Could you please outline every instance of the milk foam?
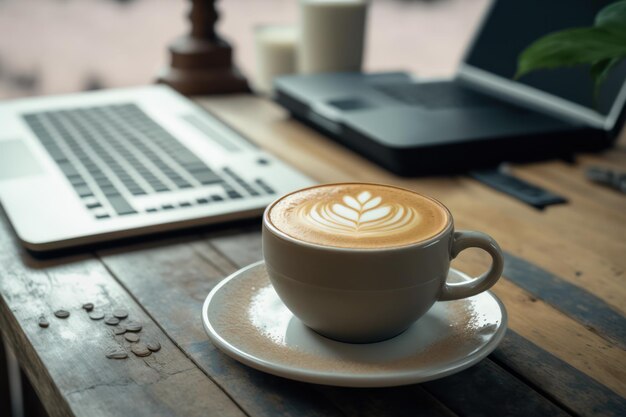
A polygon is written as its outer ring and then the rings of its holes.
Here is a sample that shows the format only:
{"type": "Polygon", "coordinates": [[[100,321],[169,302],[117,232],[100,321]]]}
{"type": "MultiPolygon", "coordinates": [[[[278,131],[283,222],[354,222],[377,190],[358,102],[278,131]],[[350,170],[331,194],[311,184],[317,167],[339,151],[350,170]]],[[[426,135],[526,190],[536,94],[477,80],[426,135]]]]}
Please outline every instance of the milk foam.
{"type": "Polygon", "coordinates": [[[273,205],[269,212],[271,224],[292,237],[313,243],[342,247],[376,247],[399,246],[417,242],[433,236],[447,226],[448,218],[447,210],[435,201],[410,191],[388,186],[369,184],[333,184],[306,189],[286,196],[273,205]]]}
{"type": "Polygon", "coordinates": [[[297,214],[301,222],[305,222],[316,228],[341,235],[365,235],[374,236],[385,235],[413,227],[421,221],[421,217],[415,209],[401,204],[383,202],[382,197],[373,195],[368,191],[363,191],[356,196],[344,195],[341,202],[319,201],[311,201],[303,203],[297,210],[297,214]]]}

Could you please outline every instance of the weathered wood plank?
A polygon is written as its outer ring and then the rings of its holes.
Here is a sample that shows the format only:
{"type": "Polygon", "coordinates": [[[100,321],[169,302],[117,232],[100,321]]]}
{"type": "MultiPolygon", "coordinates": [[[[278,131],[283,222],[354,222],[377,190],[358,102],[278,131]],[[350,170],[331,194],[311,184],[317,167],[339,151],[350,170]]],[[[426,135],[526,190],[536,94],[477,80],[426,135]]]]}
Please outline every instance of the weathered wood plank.
{"type": "Polygon", "coordinates": [[[442,403],[435,400],[433,396],[424,390],[409,386],[377,389],[345,388],[318,386],[319,390],[342,410],[347,416],[372,417],[431,417],[440,416],[451,417],[458,416],[442,403]],[[390,408],[389,404],[394,404],[390,408]]]}
{"type": "MultiPolygon", "coordinates": [[[[506,251],[529,261],[573,284],[583,287],[603,300],[623,315],[626,311],[626,306],[623,301],[626,297],[626,290],[620,278],[624,271],[624,263],[626,259],[621,251],[619,256],[604,252],[604,245],[596,246],[586,240],[584,236],[564,238],[560,233],[560,229],[555,227],[544,219],[539,223],[540,219],[509,216],[504,217],[499,211],[507,211],[502,202],[500,210],[496,208],[500,203],[492,207],[478,207],[474,210],[461,202],[455,202],[452,208],[459,229],[474,229],[486,231],[492,235],[506,251]]],[[[476,198],[485,197],[477,193],[476,198]]],[[[607,242],[612,240],[604,236],[607,242]]]]}
{"type": "Polygon", "coordinates": [[[240,268],[263,259],[261,244],[261,233],[260,228],[256,230],[249,230],[245,232],[228,236],[208,237],[207,242],[220,254],[226,258],[238,268],[240,268]]]}
{"type": "Polygon", "coordinates": [[[550,396],[561,404],[566,404],[570,410],[581,416],[598,417],[618,417],[626,415],[626,399],[612,391],[572,366],[550,354],[513,331],[509,330],[500,345],[490,356],[496,363],[521,376],[542,392],[549,393],[550,396]]]}
{"type": "MultiPolygon", "coordinates": [[[[594,211],[598,214],[593,219],[588,219],[606,231],[605,224],[610,226],[611,220],[624,219],[626,204],[621,194],[611,189],[592,182],[585,177],[585,172],[588,166],[593,165],[586,162],[571,164],[560,162],[546,162],[533,164],[517,166],[513,169],[514,174],[564,195],[572,204],[587,211],[594,211]]],[[[621,158],[621,171],[626,163],[626,158],[618,152],[621,158]]],[[[591,157],[586,155],[580,159],[584,160],[591,157]]],[[[607,152],[603,158],[606,159],[609,153],[607,152]]]]}
{"type": "Polygon", "coordinates": [[[0,332],[0,415],[7,416],[11,415],[11,402],[9,388],[9,384],[7,363],[7,359],[2,332],[0,332]]]}
{"type": "Polygon", "coordinates": [[[522,288],[601,335],[615,342],[623,349],[626,349],[626,318],[614,310],[602,300],[582,288],[571,284],[557,276],[509,253],[505,253],[505,268],[504,275],[510,280],[522,288]]]}
{"type": "MultiPolygon", "coordinates": [[[[459,187],[457,193],[443,196],[442,202],[450,208],[455,218],[458,228],[474,228],[486,231],[504,242],[511,240],[527,246],[550,245],[552,252],[569,250],[571,254],[564,254],[566,259],[579,250],[597,252],[597,248],[602,247],[601,255],[612,260],[622,266],[626,261],[621,256],[626,250],[626,244],[619,230],[625,230],[625,226],[617,220],[608,224],[599,216],[597,211],[584,206],[571,204],[554,206],[542,211],[535,210],[501,193],[497,193],[486,186],[470,179],[462,179],[463,188],[459,187]]],[[[528,247],[529,254],[524,258],[535,259],[530,257],[533,247],[528,247]]]]}
{"type": "Polygon", "coordinates": [[[537,393],[520,380],[516,379],[509,373],[490,360],[487,359],[466,370],[443,379],[433,381],[422,384],[425,388],[459,415],[476,417],[507,416],[568,416],[568,413],[537,393]]]}
{"type": "Polygon", "coordinates": [[[154,416],[204,416],[208,413],[238,417],[245,416],[241,409],[182,353],[98,261],[87,255],[42,262],[33,259],[18,247],[5,219],[0,220],[0,328],[15,352],[28,377],[51,416],[147,415],[154,416]],[[162,349],[147,358],[138,358],[129,352],[130,358],[123,360],[112,360],[105,357],[106,349],[117,345],[129,350],[129,343],[111,333],[111,328],[100,321],[92,321],[81,307],[84,302],[91,302],[104,312],[111,312],[113,308],[122,307],[129,311],[130,317],[144,323],[140,338],[150,338],[160,342],[162,349]],[[64,320],[54,317],[53,312],[61,308],[70,311],[70,317],[64,320]],[[45,329],[38,326],[38,317],[44,314],[51,325],[45,329]]]}
{"type": "MultiPolygon", "coordinates": [[[[536,345],[540,346],[551,354],[568,363],[621,395],[626,395],[626,367],[614,365],[625,362],[624,351],[609,340],[588,329],[582,324],[524,290],[505,277],[494,286],[492,290],[504,303],[509,313],[509,327],[536,345]]],[[[454,266],[468,273],[475,275],[485,270],[488,261],[481,252],[468,251],[454,261],[454,266]]]]}
{"type": "MultiPolygon", "coordinates": [[[[610,168],[622,171],[624,170],[624,161],[626,158],[626,140],[622,140],[622,144],[618,142],[617,146],[609,151],[604,152],[600,154],[590,154],[580,155],[577,159],[586,166],[598,166],[610,168]]],[[[626,138],[625,134],[622,138],[626,138]]]]}
{"type": "Polygon", "coordinates": [[[200,316],[202,303],[215,284],[226,275],[198,254],[192,245],[185,242],[161,242],[156,245],[140,245],[130,248],[108,250],[98,253],[102,260],[117,278],[158,322],[161,327],[194,362],[226,391],[232,398],[236,398],[241,408],[250,416],[323,416],[342,415],[341,411],[308,385],[295,382],[265,374],[240,364],[222,353],[210,343],[204,330],[200,316]]]}
{"type": "Polygon", "coordinates": [[[25,373],[21,369],[20,371],[23,403],[24,407],[24,417],[48,417],[48,413],[46,412],[45,408],[25,373]]]}

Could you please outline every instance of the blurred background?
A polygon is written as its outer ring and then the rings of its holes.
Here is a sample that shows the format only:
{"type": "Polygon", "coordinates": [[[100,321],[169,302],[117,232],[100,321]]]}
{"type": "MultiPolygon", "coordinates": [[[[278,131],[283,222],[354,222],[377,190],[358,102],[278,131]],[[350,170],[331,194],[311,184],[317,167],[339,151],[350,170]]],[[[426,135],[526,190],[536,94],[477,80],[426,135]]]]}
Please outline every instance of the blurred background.
{"type": "MultiPolygon", "coordinates": [[[[187,32],[189,26],[186,16],[190,3],[185,0],[0,0],[0,99],[146,84],[153,82],[156,73],[168,60],[167,45],[177,36],[187,32]]],[[[365,71],[406,70],[426,77],[452,75],[489,1],[485,0],[372,0],[368,21],[365,66],[365,71]]],[[[221,16],[218,25],[218,32],[235,46],[235,62],[249,79],[253,79],[255,71],[253,32],[255,25],[298,22],[297,0],[221,0],[216,3],[221,16]]]]}

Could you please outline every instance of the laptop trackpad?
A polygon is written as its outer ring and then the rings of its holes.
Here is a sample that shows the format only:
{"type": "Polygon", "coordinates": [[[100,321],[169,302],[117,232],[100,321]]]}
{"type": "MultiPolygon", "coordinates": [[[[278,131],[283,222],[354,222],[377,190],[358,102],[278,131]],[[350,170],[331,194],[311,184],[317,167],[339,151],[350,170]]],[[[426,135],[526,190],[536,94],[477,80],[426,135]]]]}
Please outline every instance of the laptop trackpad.
{"type": "Polygon", "coordinates": [[[25,143],[20,140],[0,140],[0,181],[4,180],[27,176],[31,176],[40,174],[44,172],[43,168],[33,155],[25,143]]]}

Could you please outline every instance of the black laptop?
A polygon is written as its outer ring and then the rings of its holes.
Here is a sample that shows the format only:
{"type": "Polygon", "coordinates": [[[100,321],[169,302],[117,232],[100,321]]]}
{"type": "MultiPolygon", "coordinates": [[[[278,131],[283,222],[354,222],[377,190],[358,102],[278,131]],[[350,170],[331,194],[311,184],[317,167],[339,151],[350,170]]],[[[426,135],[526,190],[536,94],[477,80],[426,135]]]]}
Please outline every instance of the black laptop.
{"type": "Polygon", "coordinates": [[[548,33],[562,29],[592,25],[596,13],[609,2],[584,0],[501,0],[494,3],[488,12],[454,79],[440,80],[419,80],[406,73],[332,73],[278,77],[275,83],[276,100],[300,120],[311,125],[390,170],[401,175],[445,174],[492,166],[504,161],[524,161],[571,156],[574,152],[600,150],[612,144],[623,122],[626,97],[626,61],[615,67],[604,82],[597,98],[593,98],[593,84],[588,68],[580,67],[537,71],[514,81],[518,54],[535,40],[548,33]]]}

